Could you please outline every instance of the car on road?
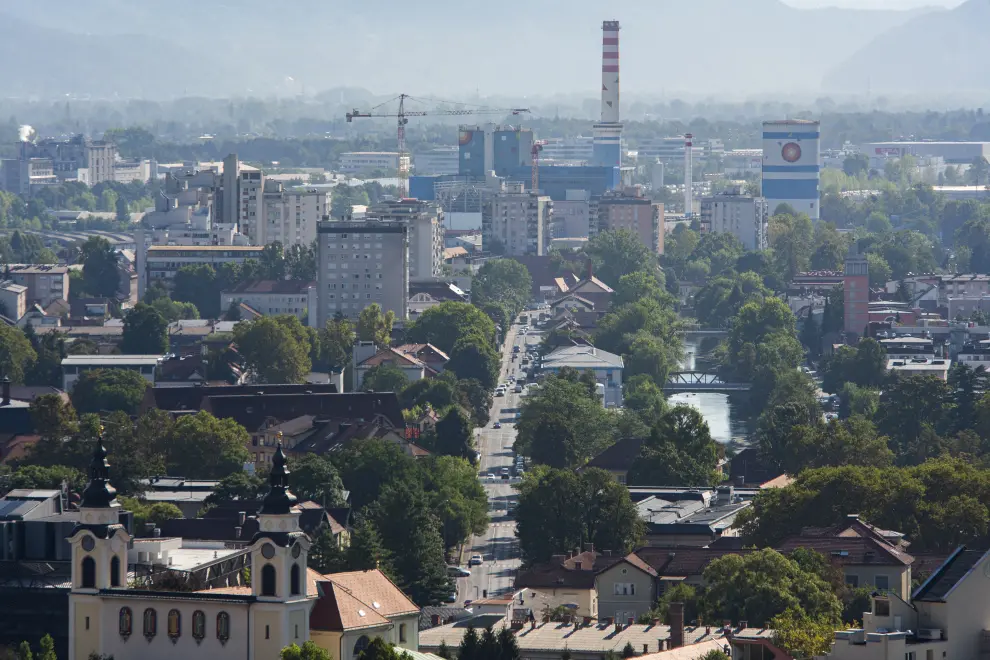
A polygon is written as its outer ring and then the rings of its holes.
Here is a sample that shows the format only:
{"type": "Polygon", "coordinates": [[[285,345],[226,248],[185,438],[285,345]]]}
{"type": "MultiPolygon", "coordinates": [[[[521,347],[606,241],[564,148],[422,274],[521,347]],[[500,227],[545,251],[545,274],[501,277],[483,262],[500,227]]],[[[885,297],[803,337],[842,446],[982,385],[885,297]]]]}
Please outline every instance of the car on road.
{"type": "Polygon", "coordinates": [[[500,388],[495,390],[495,396],[497,397],[503,397],[505,394],[505,390],[500,388]]]}
{"type": "Polygon", "coordinates": [[[501,467],[500,473],[503,475],[508,475],[509,473],[509,468],[507,467],[503,467],[502,469],[501,467]]]}
{"type": "Polygon", "coordinates": [[[448,566],[447,568],[448,576],[457,578],[458,577],[471,577],[471,572],[467,569],[463,568],[459,566],[448,566]]]}
{"type": "Polygon", "coordinates": [[[457,595],[456,591],[454,591],[445,598],[445,602],[450,603],[455,603],[457,600],[457,595]]]}
{"type": "Polygon", "coordinates": [[[513,353],[519,353],[520,351],[520,346],[518,345],[514,345],[513,348],[513,353]]]}
{"type": "Polygon", "coordinates": [[[497,421],[496,421],[493,426],[494,429],[501,429],[502,427],[501,423],[497,421]]]}
{"type": "Polygon", "coordinates": [[[523,387],[521,384],[517,384],[513,391],[516,393],[522,393],[523,389],[523,387]]]}
{"type": "Polygon", "coordinates": [[[470,557],[468,564],[469,567],[482,564],[484,560],[481,554],[475,554],[470,557]]]}
{"type": "Polygon", "coordinates": [[[495,475],[491,473],[487,473],[485,477],[486,481],[495,481],[496,479],[495,475]]]}

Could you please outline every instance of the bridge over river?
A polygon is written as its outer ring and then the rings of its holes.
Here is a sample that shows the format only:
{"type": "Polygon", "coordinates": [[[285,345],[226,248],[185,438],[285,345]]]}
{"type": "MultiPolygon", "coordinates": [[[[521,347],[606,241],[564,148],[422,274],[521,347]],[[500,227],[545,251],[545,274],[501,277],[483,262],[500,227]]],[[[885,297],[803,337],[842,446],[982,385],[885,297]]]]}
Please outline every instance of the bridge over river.
{"type": "Polygon", "coordinates": [[[722,393],[745,392],[751,389],[751,383],[739,383],[727,382],[714,372],[698,371],[682,371],[669,373],[668,381],[664,387],[664,392],[669,394],[678,393],[692,393],[709,392],[722,393]]]}

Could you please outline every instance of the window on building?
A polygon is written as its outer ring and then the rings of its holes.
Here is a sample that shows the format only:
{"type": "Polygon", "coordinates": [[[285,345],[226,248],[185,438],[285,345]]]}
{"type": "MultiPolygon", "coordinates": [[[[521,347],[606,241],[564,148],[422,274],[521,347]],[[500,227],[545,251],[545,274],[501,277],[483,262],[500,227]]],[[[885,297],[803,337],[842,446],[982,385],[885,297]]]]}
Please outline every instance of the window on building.
{"type": "Polygon", "coordinates": [[[886,575],[876,575],[874,581],[877,589],[885,591],[889,589],[889,577],[886,575]]]}
{"type": "Polygon", "coordinates": [[[82,559],[81,566],[81,571],[82,575],[81,584],[82,588],[96,588],[96,571],[95,560],[91,557],[87,556],[82,559]]]}
{"type": "Polygon", "coordinates": [[[400,643],[406,643],[406,623],[400,623],[399,628],[399,639],[400,643]]]}
{"type": "Polygon", "coordinates": [[[854,575],[849,575],[847,574],[845,578],[846,584],[850,586],[855,588],[859,586],[859,580],[858,576],[854,575]]]}
{"type": "Polygon", "coordinates": [[[176,608],[169,611],[167,619],[167,631],[168,637],[174,642],[180,637],[181,631],[181,614],[176,608]]]}
{"type": "Polygon", "coordinates": [[[263,596],[276,597],[276,570],[274,566],[270,564],[266,564],[262,569],[261,576],[262,585],[261,590],[261,595],[263,596]]]}
{"type": "Polygon", "coordinates": [[[885,617],[890,616],[890,600],[886,598],[874,598],[874,614],[879,617],[885,617]]]}
{"type": "Polygon", "coordinates": [[[300,586],[300,568],[298,564],[294,564],[291,569],[290,578],[290,591],[291,595],[298,595],[301,593],[300,586]]]}
{"type": "Polygon", "coordinates": [[[205,628],[206,622],[205,613],[200,610],[193,611],[192,620],[192,637],[198,642],[202,641],[205,637],[205,628]]]}
{"type": "Polygon", "coordinates": [[[217,638],[221,643],[225,643],[230,638],[230,617],[228,613],[222,611],[217,614],[216,622],[217,628],[217,638]]]}
{"type": "Polygon", "coordinates": [[[128,638],[132,633],[132,613],[131,609],[127,607],[124,607],[119,610],[118,621],[118,632],[121,637],[128,638]]]}
{"type": "Polygon", "coordinates": [[[151,639],[157,634],[157,615],[155,610],[151,608],[147,608],[144,612],[143,619],[143,633],[146,638],[151,639]]]}
{"type": "Polygon", "coordinates": [[[111,587],[118,587],[121,585],[120,574],[120,559],[115,555],[111,560],[110,565],[110,583],[111,587]]]}

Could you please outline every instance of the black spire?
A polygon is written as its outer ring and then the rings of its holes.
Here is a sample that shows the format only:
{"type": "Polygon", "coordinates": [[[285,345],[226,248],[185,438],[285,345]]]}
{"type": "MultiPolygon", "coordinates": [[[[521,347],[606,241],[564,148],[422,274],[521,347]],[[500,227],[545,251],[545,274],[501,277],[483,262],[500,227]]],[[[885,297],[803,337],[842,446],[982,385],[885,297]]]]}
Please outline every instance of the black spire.
{"type": "Polygon", "coordinates": [[[285,456],[283,452],[281,442],[279,442],[272,461],[272,466],[269,479],[271,489],[264,499],[260,513],[265,514],[279,515],[288,514],[297,501],[297,497],[288,490],[289,483],[288,478],[290,472],[286,466],[285,456]]]}
{"type": "Polygon", "coordinates": [[[116,490],[109,482],[109,473],[110,463],[106,460],[107,454],[102,441],[102,426],[100,433],[97,437],[90,468],[90,481],[82,496],[80,507],[91,508],[109,508],[115,505],[116,490]]]}

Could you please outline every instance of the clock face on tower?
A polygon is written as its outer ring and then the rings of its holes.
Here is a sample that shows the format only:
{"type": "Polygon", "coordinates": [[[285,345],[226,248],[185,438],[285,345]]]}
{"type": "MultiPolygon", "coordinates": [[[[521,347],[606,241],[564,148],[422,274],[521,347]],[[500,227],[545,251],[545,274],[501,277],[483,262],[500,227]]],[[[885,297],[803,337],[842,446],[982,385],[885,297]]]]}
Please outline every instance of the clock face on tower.
{"type": "Polygon", "coordinates": [[[292,549],[291,553],[293,558],[297,558],[300,556],[301,552],[301,547],[299,544],[295,544],[292,549]]]}
{"type": "Polygon", "coordinates": [[[796,142],[789,142],[783,146],[781,154],[783,159],[789,163],[793,163],[797,161],[801,158],[802,152],[801,148],[796,142]]]}
{"type": "Polygon", "coordinates": [[[263,546],[261,551],[263,556],[267,559],[272,559],[275,555],[275,550],[274,546],[270,544],[267,544],[263,546]]]}
{"type": "Polygon", "coordinates": [[[95,542],[92,536],[86,536],[82,539],[81,543],[82,549],[88,552],[93,550],[95,546],[95,542]]]}

